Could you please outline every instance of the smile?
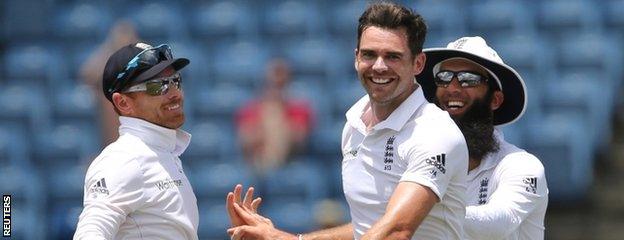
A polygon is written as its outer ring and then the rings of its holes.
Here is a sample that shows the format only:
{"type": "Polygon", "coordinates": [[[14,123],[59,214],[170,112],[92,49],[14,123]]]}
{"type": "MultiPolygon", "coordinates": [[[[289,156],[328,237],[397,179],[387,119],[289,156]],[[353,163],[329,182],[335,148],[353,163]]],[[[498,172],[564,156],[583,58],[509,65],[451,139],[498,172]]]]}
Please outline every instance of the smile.
{"type": "Polygon", "coordinates": [[[166,108],[166,110],[175,110],[180,108],[180,104],[174,104],[166,108]]]}
{"type": "Polygon", "coordinates": [[[448,102],[446,107],[449,109],[458,109],[464,107],[465,104],[463,102],[459,101],[450,101],[448,102]]]}
{"type": "Polygon", "coordinates": [[[391,82],[395,79],[391,78],[370,78],[373,83],[378,84],[386,84],[391,82]]]}

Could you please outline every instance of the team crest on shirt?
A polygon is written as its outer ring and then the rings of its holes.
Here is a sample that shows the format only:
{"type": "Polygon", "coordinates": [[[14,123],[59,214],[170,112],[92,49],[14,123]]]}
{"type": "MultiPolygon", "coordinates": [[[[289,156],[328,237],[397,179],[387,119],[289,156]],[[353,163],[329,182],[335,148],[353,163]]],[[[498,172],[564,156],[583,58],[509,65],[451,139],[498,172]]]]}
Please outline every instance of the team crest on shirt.
{"type": "Polygon", "coordinates": [[[525,190],[530,193],[536,194],[537,186],[537,177],[528,177],[523,179],[523,183],[526,185],[525,190]]]}
{"type": "Polygon", "coordinates": [[[385,146],[384,159],[384,170],[389,171],[391,170],[394,159],[394,142],[396,138],[397,137],[393,136],[389,138],[388,139],[385,146]]]}
{"type": "Polygon", "coordinates": [[[487,201],[487,196],[489,180],[488,178],[481,179],[478,198],[478,204],[481,205],[485,204],[487,201]]]}

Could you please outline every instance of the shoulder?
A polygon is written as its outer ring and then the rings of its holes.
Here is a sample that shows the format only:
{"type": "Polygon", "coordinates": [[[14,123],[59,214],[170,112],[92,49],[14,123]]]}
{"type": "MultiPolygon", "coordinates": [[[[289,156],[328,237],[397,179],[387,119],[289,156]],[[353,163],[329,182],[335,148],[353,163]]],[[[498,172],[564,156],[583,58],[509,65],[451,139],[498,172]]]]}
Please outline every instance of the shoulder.
{"type": "Polygon", "coordinates": [[[519,186],[527,192],[543,196],[548,196],[548,186],[543,163],[534,155],[522,150],[519,151],[512,152],[505,155],[500,161],[494,170],[493,177],[500,184],[506,185],[519,186]]]}
{"type": "Polygon", "coordinates": [[[84,199],[107,199],[107,201],[112,201],[121,196],[129,196],[126,194],[138,194],[137,197],[143,196],[143,191],[145,184],[145,172],[141,164],[135,156],[129,155],[122,152],[108,151],[106,150],[94,160],[87,171],[84,182],[84,199]]]}
{"type": "Polygon", "coordinates": [[[421,107],[416,113],[415,118],[412,120],[417,124],[416,127],[436,127],[435,131],[444,130],[450,130],[459,133],[461,133],[455,123],[447,112],[439,108],[435,104],[429,103],[424,103],[421,107]]]}
{"type": "Polygon", "coordinates": [[[420,142],[420,144],[433,145],[461,145],[465,146],[465,140],[460,130],[448,114],[448,113],[440,109],[436,105],[429,103],[425,103],[416,113],[411,123],[407,125],[405,130],[409,132],[410,141],[420,142]]]}
{"type": "Polygon", "coordinates": [[[544,176],[544,167],[541,161],[534,155],[523,150],[519,151],[512,152],[503,156],[499,163],[497,168],[501,171],[507,171],[512,172],[516,174],[526,174],[536,176],[544,176]]]}
{"type": "Polygon", "coordinates": [[[131,181],[136,178],[141,178],[143,172],[141,166],[136,158],[125,154],[115,153],[103,153],[94,160],[89,167],[86,174],[86,181],[93,180],[98,180],[101,178],[114,178],[120,181],[131,181]]]}
{"type": "Polygon", "coordinates": [[[93,178],[109,176],[121,179],[129,180],[131,178],[141,177],[143,173],[141,159],[145,159],[156,155],[143,142],[131,136],[121,136],[118,140],[106,147],[98,157],[96,157],[87,170],[87,178],[93,178]]]}
{"type": "Polygon", "coordinates": [[[494,170],[493,176],[498,182],[503,183],[526,185],[531,189],[533,193],[538,193],[542,195],[547,195],[547,183],[544,166],[538,158],[532,154],[522,150],[513,152],[504,155],[494,170]]]}
{"type": "Polygon", "coordinates": [[[421,159],[440,154],[444,154],[447,159],[461,159],[461,161],[451,161],[454,162],[465,162],[467,165],[468,149],[465,140],[461,132],[454,122],[446,112],[441,110],[436,106],[432,104],[425,104],[416,112],[414,117],[401,131],[400,138],[399,154],[406,156],[410,156],[409,159],[421,159]]]}

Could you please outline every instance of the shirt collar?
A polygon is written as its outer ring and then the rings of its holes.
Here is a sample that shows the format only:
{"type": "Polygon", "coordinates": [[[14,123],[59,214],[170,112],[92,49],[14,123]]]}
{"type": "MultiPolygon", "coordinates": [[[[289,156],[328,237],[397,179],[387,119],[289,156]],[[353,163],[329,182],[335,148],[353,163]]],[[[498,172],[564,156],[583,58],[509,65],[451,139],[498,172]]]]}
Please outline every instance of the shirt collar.
{"type": "Polygon", "coordinates": [[[119,120],[121,124],[119,130],[120,136],[127,133],[136,136],[148,145],[160,148],[172,153],[177,156],[180,156],[190,144],[191,134],[188,133],[180,129],[171,129],[160,126],[138,118],[120,116],[119,120]]]}
{"type": "MultiPolygon", "coordinates": [[[[396,131],[400,131],[407,122],[420,106],[427,102],[425,98],[421,87],[420,86],[390,114],[388,118],[382,121],[373,127],[373,130],[375,130],[387,128],[396,131]]],[[[368,95],[365,95],[348,110],[346,114],[347,122],[348,124],[362,132],[366,132],[366,127],[361,118],[361,117],[370,105],[370,100],[368,95]]]]}

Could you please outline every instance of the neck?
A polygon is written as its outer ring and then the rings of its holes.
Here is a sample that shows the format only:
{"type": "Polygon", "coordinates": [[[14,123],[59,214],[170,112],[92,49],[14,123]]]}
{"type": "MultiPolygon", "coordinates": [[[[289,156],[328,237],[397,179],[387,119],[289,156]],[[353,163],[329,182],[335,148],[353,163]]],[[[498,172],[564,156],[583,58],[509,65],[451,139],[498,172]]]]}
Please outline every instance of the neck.
{"type": "Polygon", "coordinates": [[[418,85],[416,84],[412,85],[410,90],[404,92],[399,96],[392,100],[387,102],[379,102],[371,101],[369,106],[361,118],[369,130],[378,123],[385,120],[417,89],[418,85]]]}
{"type": "Polygon", "coordinates": [[[476,168],[480,165],[481,159],[469,158],[469,163],[468,170],[470,171],[476,168]]]}
{"type": "Polygon", "coordinates": [[[384,105],[377,104],[373,103],[371,103],[370,109],[369,109],[373,117],[376,121],[376,123],[378,123],[388,118],[391,114],[398,106],[392,106],[392,104],[384,105]]]}
{"type": "Polygon", "coordinates": [[[371,106],[369,105],[364,113],[361,118],[366,127],[367,131],[370,131],[374,125],[375,126],[378,123],[384,120],[382,119],[380,119],[375,113],[375,112],[371,106]]]}
{"type": "Polygon", "coordinates": [[[367,109],[364,113],[361,118],[368,130],[372,129],[375,125],[387,119],[398,106],[393,106],[383,105],[371,103],[367,109]]]}

